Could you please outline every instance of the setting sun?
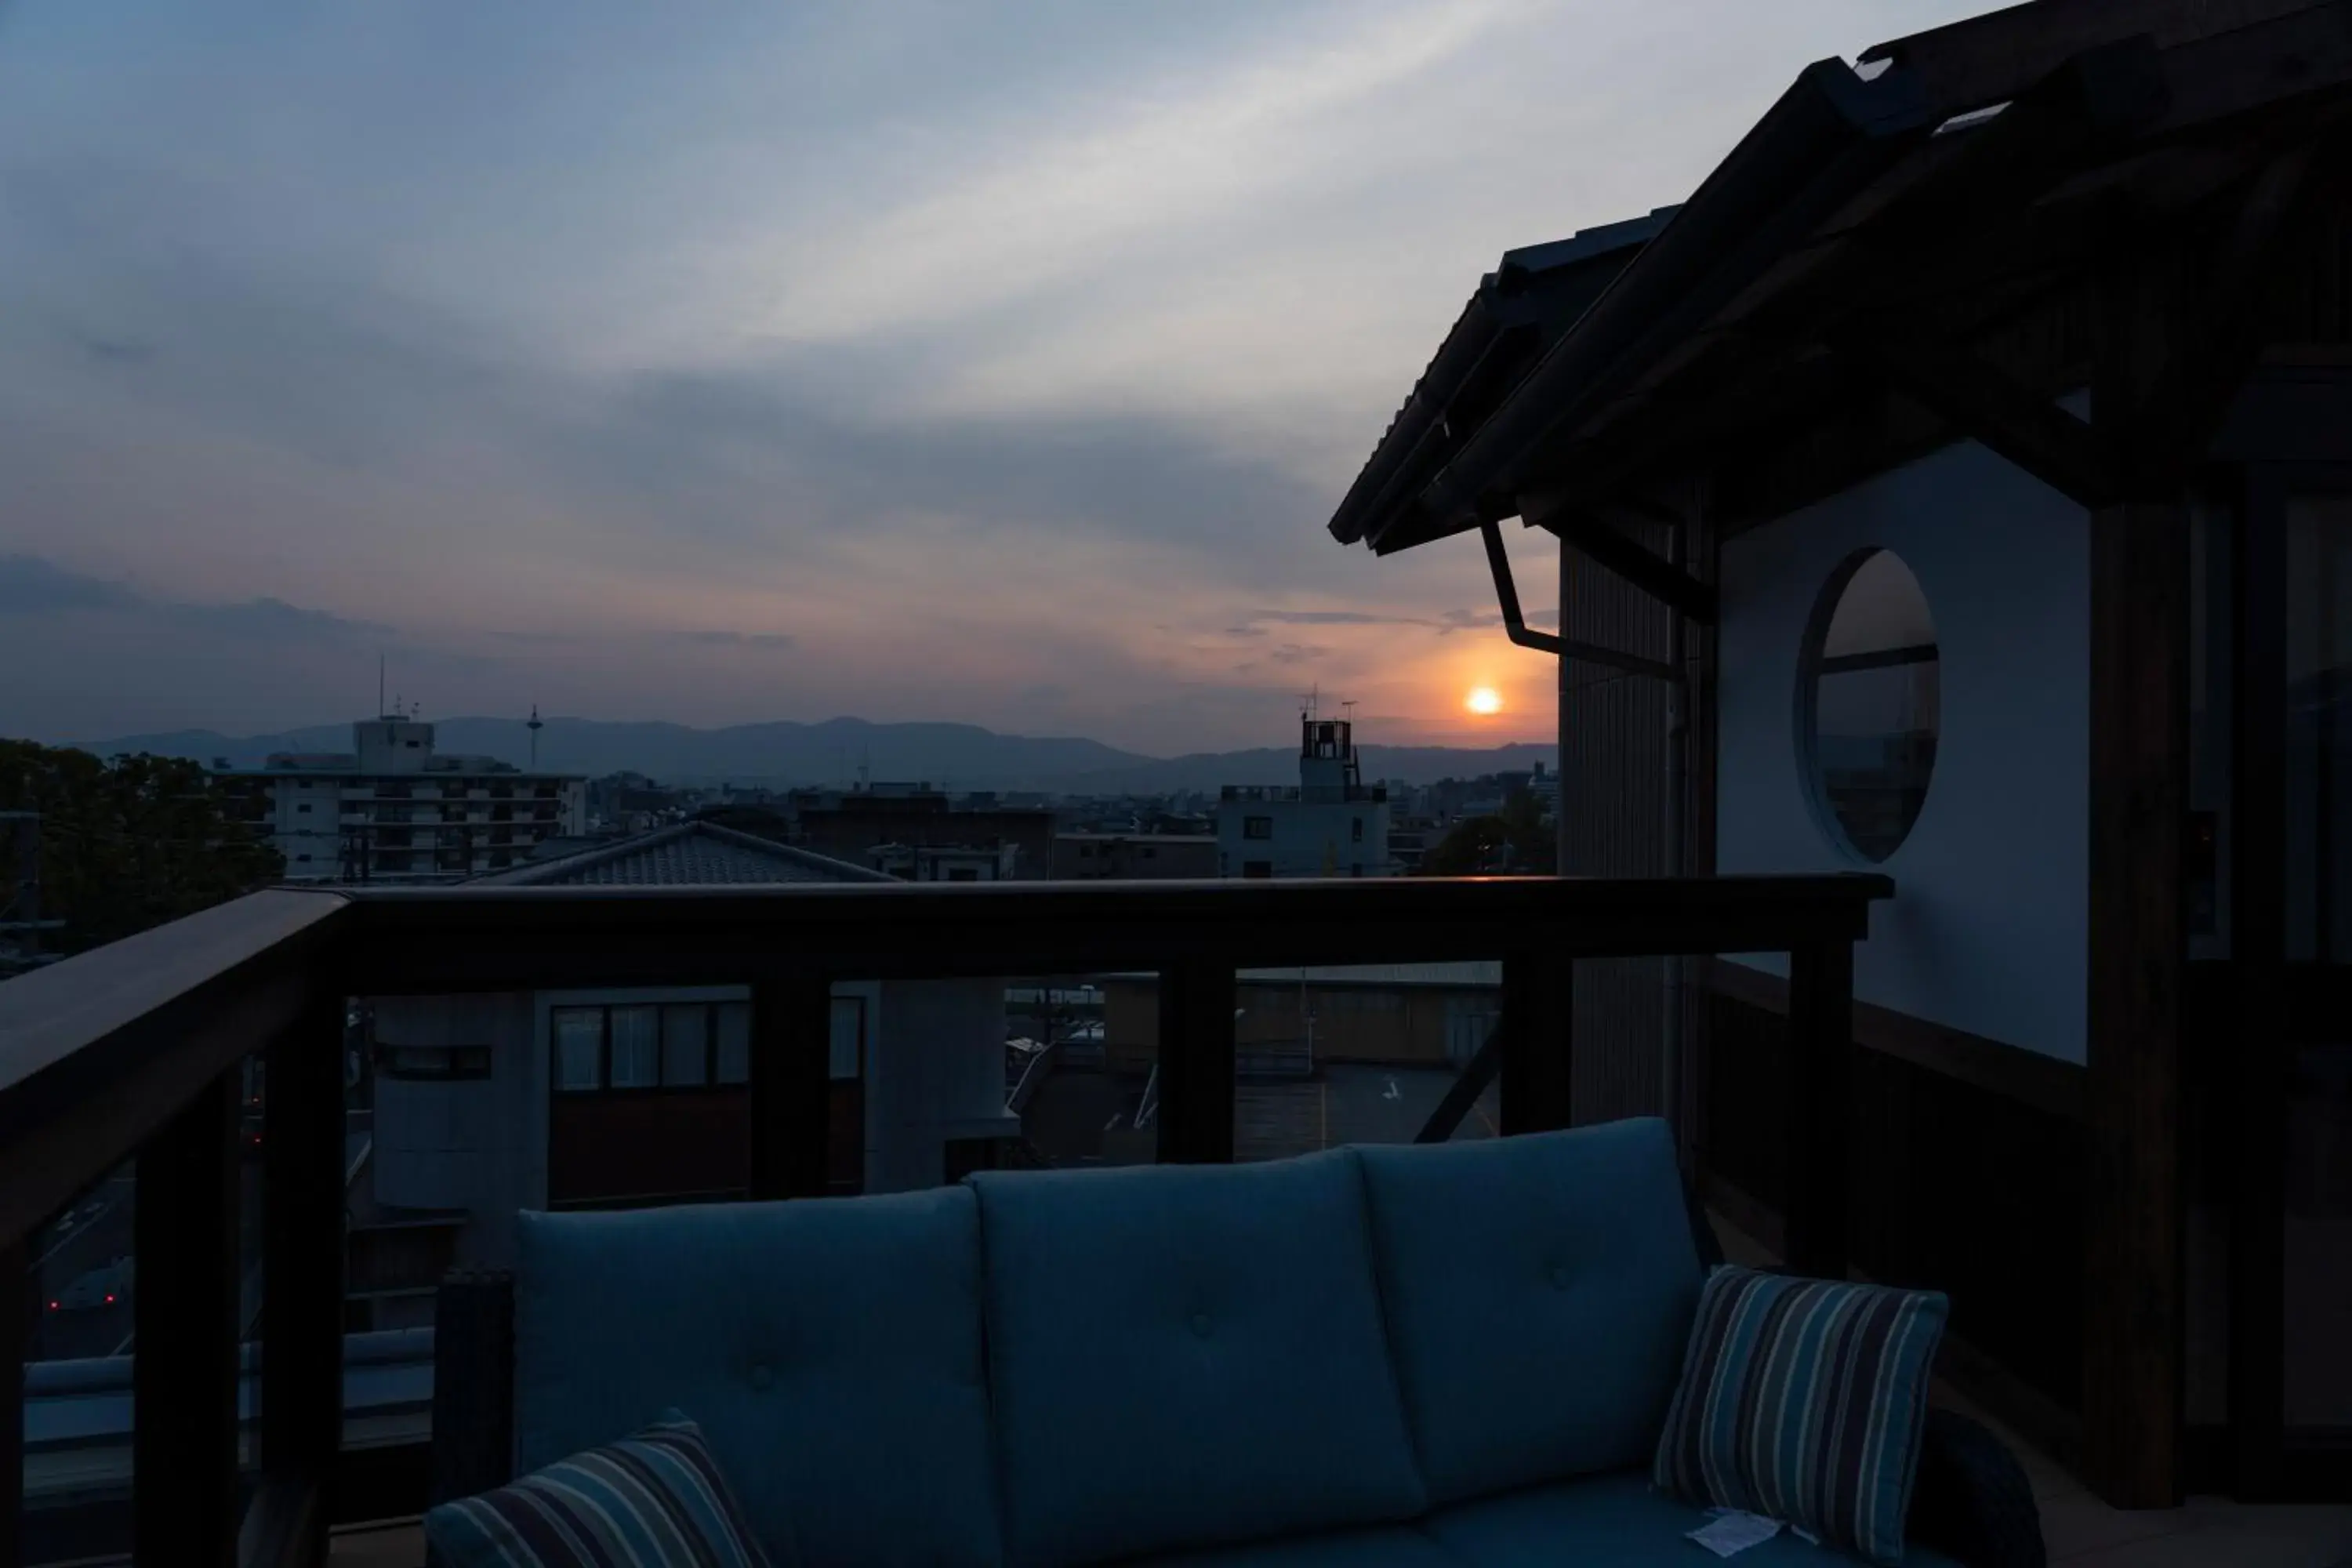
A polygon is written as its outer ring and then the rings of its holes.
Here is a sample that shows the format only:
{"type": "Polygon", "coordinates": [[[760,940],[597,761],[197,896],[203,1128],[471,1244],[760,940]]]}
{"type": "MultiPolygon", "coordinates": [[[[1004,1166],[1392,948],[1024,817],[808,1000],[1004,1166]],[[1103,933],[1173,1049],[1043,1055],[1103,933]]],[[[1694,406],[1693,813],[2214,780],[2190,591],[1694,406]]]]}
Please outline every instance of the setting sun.
{"type": "Polygon", "coordinates": [[[1481,686],[1469,690],[1464,703],[1470,712],[1482,715],[1492,715],[1501,711],[1504,703],[1500,695],[1494,688],[1481,686]]]}

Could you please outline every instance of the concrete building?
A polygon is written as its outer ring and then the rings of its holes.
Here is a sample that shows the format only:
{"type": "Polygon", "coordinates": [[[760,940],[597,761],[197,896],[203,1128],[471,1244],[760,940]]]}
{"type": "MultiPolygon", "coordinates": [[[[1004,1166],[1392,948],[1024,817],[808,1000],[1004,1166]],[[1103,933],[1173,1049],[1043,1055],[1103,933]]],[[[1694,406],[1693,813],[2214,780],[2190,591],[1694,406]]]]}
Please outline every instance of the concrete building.
{"type": "MultiPolygon", "coordinates": [[[[973,869],[976,879],[1037,879],[1048,874],[1055,816],[1048,808],[1007,806],[992,795],[954,798],[928,784],[896,784],[878,781],[854,790],[793,791],[783,807],[793,843],[851,863],[872,864],[871,853],[880,847],[1010,850],[1011,858],[1000,877],[984,876],[978,861],[950,859],[956,868],[973,869]]],[[[958,879],[924,875],[910,879],[958,879]]]]}
{"type": "MultiPolygon", "coordinates": [[[[371,1004],[375,1229],[410,1232],[417,1280],[389,1261],[368,1268],[376,1296],[429,1312],[428,1286],[449,1263],[498,1267],[509,1259],[515,1211],[620,1206],[742,1195],[750,1183],[751,1011],[748,986],[607,987],[378,999],[371,1004]]],[[[832,988],[831,1189],[839,1194],[933,1187],[991,1158],[985,1145],[1019,1135],[1019,1120],[1005,1111],[1003,980],[843,981],[832,988]]],[[[479,886],[696,886],[889,879],[875,871],[705,823],[685,823],[477,880],[479,886]]],[[[408,1326],[389,1306],[370,1327],[408,1326]]]]}
{"type": "Polygon", "coordinates": [[[1218,874],[1226,877],[1256,878],[1364,877],[1388,875],[1390,808],[1385,789],[1363,784],[1349,721],[1319,719],[1310,711],[1301,716],[1300,784],[1297,786],[1227,786],[1222,790],[1217,810],[1218,874]]]}
{"type": "Polygon", "coordinates": [[[997,841],[982,844],[881,844],[869,848],[863,856],[867,865],[896,879],[908,881],[972,882],[1011,880],[1018,874],[1019,847],[1012,842],[997,841]]]}
{"type": "Polygon", "coordinates": [[[1054,879],[1212,879],[1219,876],[1219,841],[1215,836],[1151,833],[1067,832],[1055,835],[1051,874],[1054,879]]]}
{"type": "Polygon", "coordinates": [[[491,757],[438,754],[432,723],[395,714],[355,722],[351,753],[273,753],[259,769],[215,769],[225,787],[284,857],[289,881],[416,882],[452,880],[520,866],[545,840],[584,833],[587,824],[586,784],[583,776],[522,770],[491,757]]]}

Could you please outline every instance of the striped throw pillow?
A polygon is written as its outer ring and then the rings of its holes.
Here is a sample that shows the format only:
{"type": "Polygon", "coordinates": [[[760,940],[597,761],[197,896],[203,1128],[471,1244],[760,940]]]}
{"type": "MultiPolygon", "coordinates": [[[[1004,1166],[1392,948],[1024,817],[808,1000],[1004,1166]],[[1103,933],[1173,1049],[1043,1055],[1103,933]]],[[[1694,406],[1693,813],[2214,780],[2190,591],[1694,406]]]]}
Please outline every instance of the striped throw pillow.
{"type": "Polygon", "coordinates": [[[769,1568],[696,1424],[674,1410],[631,1437],[572,1456],[488,1493],[431,1509],[424,1519],[427,1542],[446,1568],[769,1568]]]}
{"type": "Polygon", "coordinates": [[[1948,1313],[1944,1295],[1718,1268],[1704,1287],[1678,1386],[1657,1451],[1654,1478],[1659,1487],[1690,1502],[1744,1510],[1798,1526],[1878,1564],[1900,1563],[1905,1521],[1916,1468],[1931,1366],[1948,1313]]]}

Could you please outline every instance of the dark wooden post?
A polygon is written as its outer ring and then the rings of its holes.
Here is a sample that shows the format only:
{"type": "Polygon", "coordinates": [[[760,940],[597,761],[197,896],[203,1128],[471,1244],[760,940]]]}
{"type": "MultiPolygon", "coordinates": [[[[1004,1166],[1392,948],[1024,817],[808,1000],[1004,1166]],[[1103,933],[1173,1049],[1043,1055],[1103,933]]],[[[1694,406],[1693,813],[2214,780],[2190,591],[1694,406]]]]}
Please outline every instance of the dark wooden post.
{"type": "Polygon", "coordinates": [[[1559,1130],[1571,1125],[1573,959],[1552,952],[1525,952],[1506,957],[1503,963],[1502,1025],[1504,1032],[1500,1097],[1501,1132],[1506,1135],[1559,1130]]]}
{"type": "Polygon", "coordinates": [[[1235,975],[1230,962],[1187,961],[1162,968],[1159,980],[1159,1160],[1162,1163],[1230,1163],[1234,1156],[1234,1119],[1235,975]]]}
{"type": "Polygon", "coordinates": [[[1829,1279],[1844,1279],[1848,1268],[1852,1120],[1853,946],[1848,939],[1810,942],[1790,952],[1788,1037],[1790,1077],[1788,1085],[1784,1261],[1792,1273],[1829,1279]]]}
{"type": "Polygon", "coordinates": [[[2184,1294],[2179,1119],[2181,988],[2186,949],[2181,874],[2188,801],[2189,524],[2173,455],[2142,449],[2143,401],[2184,337],[2166,268],[2126,259],[2104,275],[2092,416],[2125,499],[2090,514],[2090,738],[2086,1050],[2088,1111],[2084,1429],[2084,1479],[2106,1500],[2120,1507],[2171,1507],[2179,1501],[2184,1294]]]}
{"type": "Polygon", "coordinates": [[[341,1442],[344,1262],[345,1111],[343,1073],[345,999],[340,994],[321,994],[267,1052],[264,1079],[264,1242],[261,1367],[261,1458],[266,1484],[274,1501],[271,1522],[283,1534],[268,1559],[275,1563],[322,1563],[326,1548],[326,1492],[341,1442]]]}
{"type": "Polygon", "coordinates": [[[237,1075],[232,1070],[205,1086],[143,1148],[136,1162],[134,1240],[134,1557],[138,1562],[226,1568],[235,1563],[239,1526],[237,1458],[238,1215],[237,1075]]]}
{"type": "Polygon", "coordinates": [[[0,1283],[5,1290],[0,1300],[0,1349],[11,1394],[0,1407],[0,1568],[18,1568],[23,1559],[23,1368],[27,1359],[35,1307],[30,1272],[30,1237],[22,1237],[0,1249],[0,1283]]]}
{"type": "Polygon", "coordinates": [[[2235,1463],[2233,1493],[2241,1501],[2263,1501],[2278,1496],[2284,1455],[2286,1162],[2283,1136],[2287,1108],[2286,924],[2286,691],[2284,484],[2275,468],[2256,468],[2246,488],[2235,573],[2235,762],[2232,783],[2230,924],[2233,980],[2235,1151],[2230,1261],[2229,1401],[2235,1463]]]}
{"type": "Polygon", "coordinates": [[[831,988],[823,975],[793,975],[755,984],[751,1006],[751,1195],[762,1199],[823,1195],[826,1193],[831,988]]]}

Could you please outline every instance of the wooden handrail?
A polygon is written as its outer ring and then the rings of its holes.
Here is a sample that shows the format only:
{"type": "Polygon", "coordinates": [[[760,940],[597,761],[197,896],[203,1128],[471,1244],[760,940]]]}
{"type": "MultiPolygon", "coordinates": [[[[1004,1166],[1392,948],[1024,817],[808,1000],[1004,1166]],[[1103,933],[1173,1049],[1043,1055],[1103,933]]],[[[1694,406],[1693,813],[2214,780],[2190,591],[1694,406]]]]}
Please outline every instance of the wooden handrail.
{"type": "Polygon", "coordinates": [[[1852,944],[1867,935],[1869,904],[1895,892],[1883,875],[1694,879],[1471,879],[612,888],[446,887],[267,890],[0,984],[0,1259],[26,1257],[23,1245],[50,1215],[133,1153],[158,1211],[142,1229],[142,1324],[139,1443],[181,1484],[139,1489],[139,1535],[166,1540],[177,1521],[209,1521],[188,1561],[314,1563],[323,1549],[323,1502],[333,1477],[340,1345],[332,1228],[340,1221],[340,1138],[316,1127],[335,1105],[346,997],[589,986],[742,984],[752,987],[753,1190],[770,1197],[823,1193],[830,984],[842,980],[1151,970],[1161,974],[1160,1158],[1212,1163],[1233,1159],[1234,975],[1244,967],[1502,959],[1504,1018],[1478,1063],[1501,1080],[1505,1132],[1569,1124],[1570,960],[1589,957],[1786,952],[1801,974],[1793,1070],[1819,1104],[1793,1174],[1791,1226],[1811,1268],[1843,1268],[1843,1150],[1833,1111],[1850,1042],[1852,944]],[[269,1187],[266,1225],[269,1388],[262,1497],[236,1542],[234,1378],[217,1339],[235,1340],[234,1194],[217,1178],[236,1128],[227,1077],[254,1051],[268,1052],[269,1187]]]}

